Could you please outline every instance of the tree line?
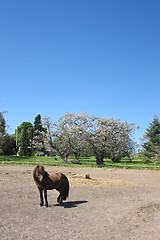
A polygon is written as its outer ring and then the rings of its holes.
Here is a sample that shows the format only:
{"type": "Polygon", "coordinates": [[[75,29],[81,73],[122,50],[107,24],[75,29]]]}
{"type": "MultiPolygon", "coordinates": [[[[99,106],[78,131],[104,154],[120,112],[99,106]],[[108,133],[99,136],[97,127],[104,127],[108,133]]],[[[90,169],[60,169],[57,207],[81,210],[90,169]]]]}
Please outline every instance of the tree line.
{"type": "MultiPolygon", "coordinates": [[[[75,114],[73,113],[68,113],[59,118],[57,122],[53,122],[48,116],[42,119],[40,113],[36,116],[33,124],[29,122],[24,122],[19,126],[17,128],[14,135],[9,135],[6,130],[7,128],[6,122],[4,118],[4,115],[1,111],[0,116],[0,154],[9,155],[16,154],[21,156],[40,155],[45,155],[56,154],[61,157],[64,162],[67,162],[69,156],[74,156],[76,162],[79,162],[80,157],[95,156],[97,164],[103,164],[104,158],[109,158],[114,162],[119,161],[121,157],[127,157],[131,158],[137,146],[137,145],[133,138],[134,132],[138,127],[133,123],[121,122],[120,120],[110,119],[103,117],[91,116],[86,113],[75,114]]],[[[160,159],[160,123],[158,117],[155,117],[149,126],[144,137],[142,156],[147,160],[160,159]]]]}

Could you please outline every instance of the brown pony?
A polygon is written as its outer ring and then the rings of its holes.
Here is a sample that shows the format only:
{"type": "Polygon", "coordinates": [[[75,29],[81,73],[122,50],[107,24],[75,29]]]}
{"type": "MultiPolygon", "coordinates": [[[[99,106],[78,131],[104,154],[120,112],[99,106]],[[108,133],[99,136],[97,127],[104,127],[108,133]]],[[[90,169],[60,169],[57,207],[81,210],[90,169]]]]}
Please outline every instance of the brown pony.
{"type": "Polygon", "coordinates": [[[55,189],[60,192],[60,193],[57,199],[57,202],[60,203],[68,197],[69,193],[69,182],[67,178],[63,173],[59,173],[49,174],[44,170],[44,167],[38,164],[34,169],[33,172],[33,177],[36,184],[39,190],[40,196],[40,206],[43,206],[44,202],[43,201],[43,192],[44,190],[45,206],[48,207],[47,194],[47,190],[50,190],[55,189]]]}

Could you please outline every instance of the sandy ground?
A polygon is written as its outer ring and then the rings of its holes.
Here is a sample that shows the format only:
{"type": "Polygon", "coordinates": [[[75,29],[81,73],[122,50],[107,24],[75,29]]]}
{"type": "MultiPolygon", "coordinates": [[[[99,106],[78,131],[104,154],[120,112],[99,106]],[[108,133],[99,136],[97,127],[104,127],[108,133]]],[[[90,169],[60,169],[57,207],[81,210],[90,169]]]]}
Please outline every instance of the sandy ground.
{"type": "Polygon", "coordinates": [[[35,184],[32,178],[33,167],[21,166],[0,166],[0,238],[4,240],[13,239],[32,239],[36,240],[40,239],[83,240],[120,240],[124,239],[141,240],[160,240],[160,171],[155,171],[102,169],[89,168],[45,167],[48,173],[61,171],[68,176],[70,183],[70,195],[66,202],[62,205],[56,203],[56,199],[59,193],[56,190],[48,191],[48,196],[49,208],[39,207],[39,193],[35,184]],[[85,174],[90,174],[91,179],[84,179],[85,174]]]}

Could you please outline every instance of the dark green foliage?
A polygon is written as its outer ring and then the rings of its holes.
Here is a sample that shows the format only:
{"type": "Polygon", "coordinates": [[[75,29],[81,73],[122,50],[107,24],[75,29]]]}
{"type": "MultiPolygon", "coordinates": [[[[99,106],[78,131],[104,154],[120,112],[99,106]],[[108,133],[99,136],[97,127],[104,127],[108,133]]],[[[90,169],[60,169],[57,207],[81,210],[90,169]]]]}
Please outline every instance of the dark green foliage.
{"type": "Polygon", "coordinates": [[[32,147],[33,131],[33,125],[29,122],[24,122],[17,128],[18,132],[18,139],[19,155],[24,156],[22,155],[27,156],[28,156],[32,154],[32,147]]]}
{"type": "Polygon", "coordinates": [[[13,136],[6,133],[6,122],[3,115],[4,112],[0,112],[0,154],[5,155],[11,155],[15,153],[16,147],[15,141],[13,136]]]}
{"type": "Polygon", "coordinates": [[[3,116],[3,114],[4,113],[0,112],[0,136],[3,136],[6,132],[6,124],[5,120],[3,116]]]}
{"type": "Polygon", "coordinates": [[[46,154],[46,151],[44,141],[44,136],[45,128],[43,128],[41,119],[41,115],[39,114],[38,114],[35,119],[34,123],[33,132],[34,130],[33,135],[33,149],[34,149],[33,153],[34,155],[37,154],[46,154]]]}
{"type": "Polygon", "coordinates": [[[18,152],[20,156],[29,156],[33,154],[35,154],[35,152],[37,152],[35,147],[35,143],[37,140],[39,144],[40,143],[43,142],[42,135],[41,133],[45,131],[43,127],[42,126],[41,118],[40,114],[38,114],[34,122],[34,126],[29,122],[23,122],[17,129],[17,138],[18,152]]]}
{"type": "Polygon", "coordinates": [[[12,155],[16,153],[16,143],[14,139],[14,136],[7,134],[6,134],[3,139],[2,143],[1,144],[0,150],[0,154],[5,155],[12,155]]]}
{"type": "Polygon", "coordinates": [[[150,124],[148,129],[147,127],[146,137],[147,141],[143,144],[144,152],[144,156],[148,159],[158,160],[160,157],[160,122],[158,118],[159,117],[154,117],[153,121],[150,124]]]}
{"type": "Polygon", "coordinates": [[[38,114],[35,119],[34,124],[34,135],[36,135],[36,132],[39,132],[37,131],[42,132],[44,131],[44,128],[42,126],[41,116],[42,115],[38,114]]]}
{"type": "Polygon", "coordinates": [[[150,123],[150,126],[147,130],[147,137],[148,137],[150,142],[153,142],[151,143],[158,145],[156,144],[160,144],[160,123],[158,117],[154,117],[153,121],[150,123]]]}

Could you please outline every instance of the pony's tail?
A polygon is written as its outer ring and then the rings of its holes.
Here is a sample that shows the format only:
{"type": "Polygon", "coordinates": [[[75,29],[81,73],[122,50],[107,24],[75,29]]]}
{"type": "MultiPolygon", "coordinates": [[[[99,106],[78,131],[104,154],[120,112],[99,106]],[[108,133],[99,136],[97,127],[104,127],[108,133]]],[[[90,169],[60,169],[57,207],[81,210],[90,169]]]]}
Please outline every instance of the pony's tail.
{"type": "Polygon", "coordinates": [[[66,180],[66,184],[65,184],[63,196],[63,200],[67,200],[66,199],[69,195],[69,182],[67,177],[65,175],[66,180]]]}

